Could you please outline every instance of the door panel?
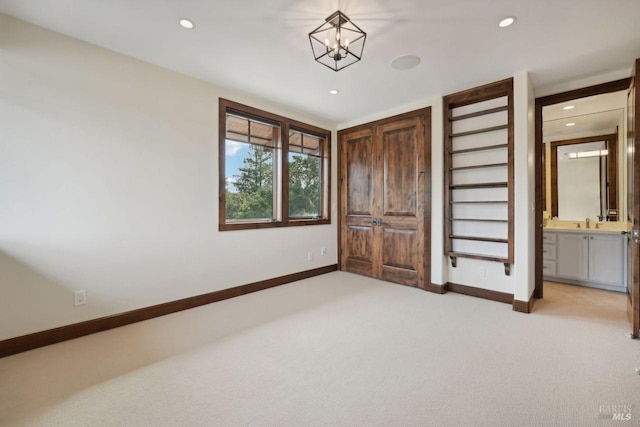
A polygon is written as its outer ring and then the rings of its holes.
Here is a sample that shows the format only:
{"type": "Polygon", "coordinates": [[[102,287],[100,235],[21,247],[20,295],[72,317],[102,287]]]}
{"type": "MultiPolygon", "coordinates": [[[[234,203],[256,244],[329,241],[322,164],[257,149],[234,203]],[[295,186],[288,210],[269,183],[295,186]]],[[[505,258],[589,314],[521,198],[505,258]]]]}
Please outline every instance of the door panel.
{"type": "Polygon", "coordinates": [[[632,73],[630,87],[628,93],[628,122],[627,131],[628,175],[628,219],[632,226],[632,231],[629,237],[628,255],[629,259],[629,287],[627,311],[631,329],[632,336],[639,337],[640,331],[640,249],[639,243],[640,229],[640,196],[638,192],[640,188],[640,110],[640,89],[638,85],[640,81],[640,59],[636,59],[632,73]]]}
{"type": "Polygon", "coordinates": [[[372,179],[373,158],[374,154],[373,149],[373,142],[371,132],[363,135],[352,138],[347,138],[345,142],[347,165],[347,190],[348,194],[347,215],[365,215],[372,216],[373,212],[372,197],[372,179]]]}
{"type": "Polygon", "coordinates": [[[416,117],[390,123],[379,127],[378,132],[383,166],[381,175],[382,185],[382,218],[384,226],[382,250],[382,277],[393,277],[393,281],[412,286],[424,286],[424,208],[425,200],[423,176],[425,171],[424,152],[424,131],[421,119],[416,117]]]}
{"type": "Polygon", "coordinates": [[[348,256],[346,261],[348,269],[361,274],[372,275],[372,227],[352,226],[347,226],[347,239],[349,243],[348,247],[349,251],[348,256]]]}
{"type": "Polygon", "coordinates": [[[341,183],[341,196],[342,206],[347,208],[342,218],[341,249],[341,266],[348,271],[369,276],[375,276],[374,265],[374,227],[373,223],[375,210],[374,201],[374,190],[373,173],[375,150],[372,130],[366,130],[349,134],[342,135],[341,142],[342,157],[341,172],[343,179],[341,183]]]}
{"type": "Polygon", "coordinates": [[[407,285],[418,286],[418,271],[420,268],[420,257],[416,252],[419,238],[415,229],[393,229],[385,226],[383,230],[382,271],[382,278],[407,285]]]}
{"type": "Polygon", "coordinates": [[[416,218],[417,214],[418,184],[419,173],[418,164],[419,160],[418,155],[418,124],[411,120],[381,129],[384,169],[383,175],[384,195],[383,216],[406,216],[416,218]]]}

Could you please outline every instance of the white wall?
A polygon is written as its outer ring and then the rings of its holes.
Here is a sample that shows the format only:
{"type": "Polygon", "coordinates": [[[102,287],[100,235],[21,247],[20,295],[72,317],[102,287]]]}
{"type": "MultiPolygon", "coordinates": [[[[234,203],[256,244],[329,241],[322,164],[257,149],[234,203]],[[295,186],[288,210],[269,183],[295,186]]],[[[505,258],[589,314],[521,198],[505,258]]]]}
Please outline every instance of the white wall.
{"type": "Polygon", "coordinates": [[[335,132],[333,137],[332,192],[332,225],[246,231],[218,232],[218,97],[223,97],[335,131],[334,125],[190,78],[2,15],[0,15],[0,340],[42,330],[336,263],[337,237],[336,147],[335,132]],[[72,292],[86,288],[88,305],[74,308],[72,292]],[[316,253],[313,262],[307,262],[307,251],[316,253]],[[320,257],[320,247],[327,247],[328,255],[320,257]]]}
{"type": "Polygon", "coordinates": [[[514,298],[521,301],[529,301],[535,289],[535,231],[538,226],[535,215],[535,103],[534,87],[528,73],[519,73],[514,77],[515,117],[515,140],[516,144],[515,163],[516,190],[515,229],[516,248],[515,259],[518,264],[515,268],[515,281],[514,298]]]}

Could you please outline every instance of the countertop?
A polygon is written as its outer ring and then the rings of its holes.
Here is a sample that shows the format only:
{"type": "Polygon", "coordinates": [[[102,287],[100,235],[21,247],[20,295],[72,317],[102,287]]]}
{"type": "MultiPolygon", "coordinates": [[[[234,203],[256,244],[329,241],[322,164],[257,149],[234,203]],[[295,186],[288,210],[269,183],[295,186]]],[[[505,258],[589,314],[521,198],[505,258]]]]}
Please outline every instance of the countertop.
{"type": "Polygon", "coordinates": [[[621,230],[598,229],[592,228],[575,228],[553,227],[543,227],[543,231],[553,232],[574,233],[578,233],[585,234],[583,233],[606,234],[625,234],[628,232],[621,230]]]}

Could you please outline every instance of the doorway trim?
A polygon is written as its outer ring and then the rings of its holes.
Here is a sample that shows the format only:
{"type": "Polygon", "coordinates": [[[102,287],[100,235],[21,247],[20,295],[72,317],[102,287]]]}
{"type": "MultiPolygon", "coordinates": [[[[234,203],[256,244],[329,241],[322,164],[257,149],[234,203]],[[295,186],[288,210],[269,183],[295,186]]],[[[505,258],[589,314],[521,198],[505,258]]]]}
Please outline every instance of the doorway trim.
{"type": "Polygon", "coordinates": [[[559,93],[537,98],[535,100],[535,146],[534,150],[535,190],[535,217],[536,221],[535,240],[535,287],[533,297],[539,299],[543,297],[542,246],[543,220],[543,211],[542,196],[544,189],[542,185],[544,171],[542,162],[543,144],[543,121],[542,113],[543,107],[572,100],[619,91],[628,90],[632,78],[625,78],[619,80],[559,93]]]}

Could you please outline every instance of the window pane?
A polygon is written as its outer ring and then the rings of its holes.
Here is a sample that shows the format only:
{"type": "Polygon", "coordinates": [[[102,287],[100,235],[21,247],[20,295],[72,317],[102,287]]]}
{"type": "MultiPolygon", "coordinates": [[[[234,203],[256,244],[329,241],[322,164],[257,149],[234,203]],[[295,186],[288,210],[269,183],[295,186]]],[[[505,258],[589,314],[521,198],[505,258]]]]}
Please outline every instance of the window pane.
{"type": "Polygon", "coordinates": [[[226,116],[226,139],[241,142],[249,142],[254,144],[275,147],[275,140],[274,136],[276,133],[275,126],[265,123],[228,113],[226,116]]]}
{"type": "Polygon", "coordinates": [[[225,153],[225,214],[227,220],[247,220],[251,219],[264,220],[274,219],[274,191],[273,164],[274,150],[263,146],[230,140],[226,140],[225,153]]]}
{"type": "Polygon", "coordinates": [[[289,152],[289,217],[322,217],[322,178],[322,166],[320,157],[294,152],[289,152]]]}
{"type": "Polygon", "coordinates": [[[249,128],[249,120],[247,119],[227,114],[226,127],[226,139],[244,142],[248,142],[249,128]]]}
{"type": "Polygon", "coordinates": [[[323,138],[291,130],[289,136],[289,151],[291,152],[304,153],[320,157],[323,138]]]}
{"type": "Polygon", "coordinates": [[[274,139],[273,136],[273,126],[253,121],[251,121],[250,126],[251,142],[257,144],[273,146],[274,139]]]}

